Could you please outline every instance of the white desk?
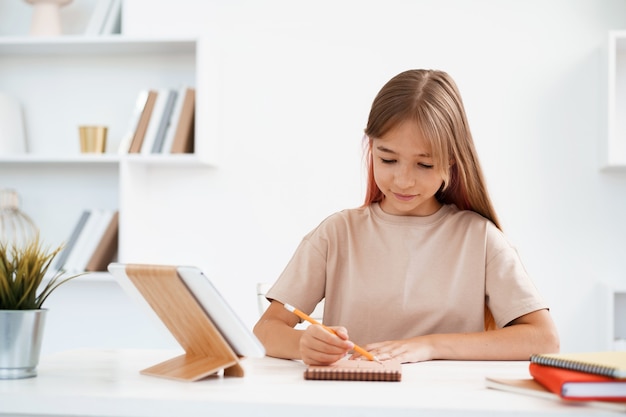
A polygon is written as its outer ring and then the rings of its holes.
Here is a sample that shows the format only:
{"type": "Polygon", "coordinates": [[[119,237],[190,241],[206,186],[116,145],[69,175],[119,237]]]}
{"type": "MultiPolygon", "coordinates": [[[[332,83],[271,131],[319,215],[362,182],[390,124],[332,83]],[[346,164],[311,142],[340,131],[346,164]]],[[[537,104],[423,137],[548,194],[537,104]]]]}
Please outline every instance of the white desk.
{"type": "Polygon", "coordinates": [[[471,362],[437,361],[403,365],[402,382],[307,381],[303,379],[304,365],[300,362],[268,358],[242,360],[246,375],[242,378],[214,376],[198,382],[182,382],[141,375],[139,370],[174,356],[178,352],[142,350],[73,350],[44,357],[38,365],[38,377],[19,380],[0,380],[0,415],[90,416],[175,417],[194,416],[211,417],[224,416],[319,417],[342,416],[493,416],[517,414],[525,416],[618,415],[614,412],[563,404],[554,401],[484,388],[484,376],[493,376],[517,378],[528,377],[528,362],[471,362]]]}

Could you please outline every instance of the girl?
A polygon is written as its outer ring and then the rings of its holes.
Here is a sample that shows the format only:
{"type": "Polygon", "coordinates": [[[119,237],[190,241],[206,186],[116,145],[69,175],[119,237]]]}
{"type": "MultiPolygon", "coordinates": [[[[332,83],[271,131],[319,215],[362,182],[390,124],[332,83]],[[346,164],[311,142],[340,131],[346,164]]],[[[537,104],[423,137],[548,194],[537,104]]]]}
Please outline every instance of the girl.
{"type": "Polygon", "coordinates": [[[468,360],[528,360],[532,353],[559,351],[559,338],[547,307],[526,272],[516,252],[503,234],[486,188],[460,95],[454,82],[445,72],[429,70],[410,70],[393,77],[379,92],[372,105],[367,126],[368,185],[364,206],[332,214],[304,238],[283,273],[266,295],[271,304],[255,326],[254,332],[264,345],[269,356],[302,360],[308,364],[330,364],[344,357],[357,343],[381,360],[396,359],[404,363],[439,359],[468,360]],[[303,330],[293,329],[300,319],[282,306],[286,302],[307,313],[311,311],[325,298],[324,323],[337,331],[333,334],[314,324],[303,330]]]}

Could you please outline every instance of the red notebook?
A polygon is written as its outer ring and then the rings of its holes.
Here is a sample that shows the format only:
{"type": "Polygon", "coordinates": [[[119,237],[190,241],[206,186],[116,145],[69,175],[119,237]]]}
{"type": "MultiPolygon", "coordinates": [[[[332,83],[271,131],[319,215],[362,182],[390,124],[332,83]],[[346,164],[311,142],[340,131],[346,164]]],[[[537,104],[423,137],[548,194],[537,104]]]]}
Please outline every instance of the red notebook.
{"type": "Polygon", "coordinates": [[[584,372],[537,364],[538,363],[530,363],[529,368],[529,372],[534,379],[547,389],[565,399],[572,400],[586,400],[618,401],[622,402],[626,401],[626,379],[618,379],[584,372]]]}

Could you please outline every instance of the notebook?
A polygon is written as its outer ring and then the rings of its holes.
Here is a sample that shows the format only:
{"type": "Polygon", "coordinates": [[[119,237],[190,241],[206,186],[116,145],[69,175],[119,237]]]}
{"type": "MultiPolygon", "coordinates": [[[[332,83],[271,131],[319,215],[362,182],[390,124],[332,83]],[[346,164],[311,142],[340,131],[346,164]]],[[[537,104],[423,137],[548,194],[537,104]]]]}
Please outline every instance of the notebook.
{"type": "Polygon", "coordinates": [[[551,392],[535,380],[531,378],[515,379],[510,379],[494,377],[487,377],[485,380],[486,387],[491,389],[531,396],[560,402],[566,404],[576,405],[578,407],[590,407],[616,411],[626,412],[626,402],[592,401],[571,401],[564,399],[558,395],[551,392]]]}
{"type": "Polygon", "coordinates": [[[545,366],[550,366],[568,369],[576,371],[584,372],[616,378],[626,378],[626,351],[604,351],[600,352],[559,353],[551,354],[536,354],[531,356],[530,361],[545,366]]]}
{"type": "Polygon", "coordinates": [[[573,400],[592,400],[615,401],[626,402],[626,380],[613,378],[584,372],[575,371],[567,369],[542,365],[535,363],[530,363],[529,368],[529,372],[534,379],[550,391],[561,396],[563,398],[573,400]]]}
{"type": "Polygon", "coordinates": [[[343,359],[330,365],[309,365],[304,373],[304,378],[308,380],[338,380],[361,381],[392,381],[396,382],[401,381],[402,372],[401,363],[394,360],[379,362],[364,360],[355,360],[343,359]]]}

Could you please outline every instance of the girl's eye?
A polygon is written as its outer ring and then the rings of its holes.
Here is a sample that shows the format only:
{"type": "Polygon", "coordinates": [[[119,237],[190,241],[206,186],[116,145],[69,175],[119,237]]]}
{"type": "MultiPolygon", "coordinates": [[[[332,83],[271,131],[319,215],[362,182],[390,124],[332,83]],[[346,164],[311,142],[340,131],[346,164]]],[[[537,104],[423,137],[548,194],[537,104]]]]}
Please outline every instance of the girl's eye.
{"type": "Polygon", "coordinates": [[[381,162],[384,164],[391,164],[397,161],[392,159],[387,159],[381,158],[381,162]]]}
{"type": "Polygon", "coordinates": [[[419,166],[426,169],[432,169],[433,167],[433,165],[423,163],[419,163],[418,166],[419,166]]]}

